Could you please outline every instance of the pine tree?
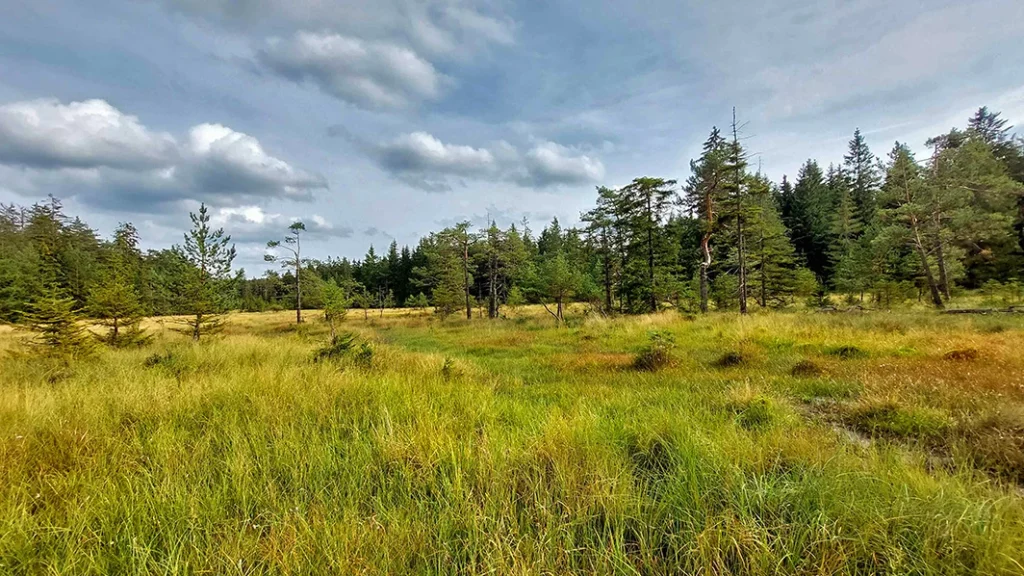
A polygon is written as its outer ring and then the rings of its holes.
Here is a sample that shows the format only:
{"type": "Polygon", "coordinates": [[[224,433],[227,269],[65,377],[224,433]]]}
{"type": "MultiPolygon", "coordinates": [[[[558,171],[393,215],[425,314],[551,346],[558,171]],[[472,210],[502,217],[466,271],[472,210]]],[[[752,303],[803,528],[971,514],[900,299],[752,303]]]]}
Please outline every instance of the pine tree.
{"type": "Polygon", "coordinates": [[[213,334],[221,328],[221,315],[225,310],[226,294],[225,285],[229,277],[232,263],[236,254],[234,245],[229,245],[231,237],[225,235],[223,229],[211,230],[209,225],[210,217],[207,207],[203,203],[198,213],[190,213],[193,229],[183,237],[185,241],[183,255],[190,265],[184,282],[185,306],[191,318],[186,322],[188,327],[187,331],[196,342],[204,334],[213,334]]]}
{"type": "Polygon", "coordinates": [[[557,326],[564,323],[564,307],[567,301],[574,296],[581,286],[582,282],[582,277],[579,271],[569,260],[563,252],[548,253],[539,267],[537,290],[541,297],[541,302],[544,307],[554,318],[557,326]],[[549,301],[554,303],[555,310],[551,310],[548,306],[549,301]]]}
{"type": "Polygon", "coordinates": [[[281,262],[282,267],[294,269],[296,324],[302,324],[302,292],[303,260],[301,256],[301,235],[306,229],[302,221],[295,221],[288,228],[288,234],[284,239],[284,245],[279,241],[271,241],[267,243],[267,248],[272,250],[282,246],[291,256],[280,258],[274,254],[268,253],[263,256],[266,262],[281,262]]]}
{"type": "Polygon", "coordinates": [[[938,308],[943,308],[944,304],[929,253],[930,244],[928,236],[929,208],[930,199],[921,174],[912,154],[906,146],[897,142],[892,150],[882,190],[883,203],[886,207],[882,212],[885,228],[877,240],[893,248],[902,244],[911,246],[917,255],[921,272],[927,284],[932,302],[938,308]]]}

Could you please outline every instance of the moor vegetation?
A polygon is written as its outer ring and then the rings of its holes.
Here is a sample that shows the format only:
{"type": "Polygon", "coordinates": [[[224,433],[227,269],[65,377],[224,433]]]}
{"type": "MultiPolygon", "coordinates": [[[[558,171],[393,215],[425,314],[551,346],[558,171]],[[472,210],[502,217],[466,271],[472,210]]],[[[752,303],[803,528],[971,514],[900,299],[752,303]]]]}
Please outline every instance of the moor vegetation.
{"type": "Polygon", "coordinates": [[[602,187],[580,226],[564,229],[556,219],[535,236],[527,224],[473,230],[467,221],[428,235],[416,246],[356,260],[303,258],[301,221],[268,242],[267,260],[284,268],[254,279],[234,268],[235,246],[202,204],[181,246],[143,252],[136,227],[125,222],[105,241],[79,219],[67,216],[59,200],[0,210],[0,342],[0,573],[23,574],[1019,574],[1024,573],[1024,353],[1024,288],[1024,146],[997,114],[981,108],[966,127],[929,140],[933,155],[922,162],[900,142],[879,162],[857,131],[842,162],[824,170],[810,159],[792,184],[751,171],[735,119],[727,135],[713,129],[685,182],[644,176],[618,189],[602,187]]]}

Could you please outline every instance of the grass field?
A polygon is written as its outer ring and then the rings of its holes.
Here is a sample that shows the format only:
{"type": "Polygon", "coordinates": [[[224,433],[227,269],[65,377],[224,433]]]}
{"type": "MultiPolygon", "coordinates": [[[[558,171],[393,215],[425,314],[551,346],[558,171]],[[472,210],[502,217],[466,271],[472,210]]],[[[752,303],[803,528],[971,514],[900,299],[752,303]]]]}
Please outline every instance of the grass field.
{"type": "Polygon", "coordinates": [[[171,330],[171,320],[147,322],[157,338],[142,350],[101,351],[96,359],[61,368],[14,354],[20,334],[0,327],[0,573],[8,574],[1015,574],[1024,571],[1024,317],[944,316],[930,312],[817,314],[806,312],[688,318],[675,314],[609,320],[576,316],[568,327],[556,328],[543,311],[527,310],[508,320],[441,320],[395,310],[378,319],[353,312],[342,326],[370,344],[373,357],[355,352],[333,363],[310,361],[328,331],[315,313],[297,330],[291,313],[232,314],[222,337],[196,345],[171,330]]]}

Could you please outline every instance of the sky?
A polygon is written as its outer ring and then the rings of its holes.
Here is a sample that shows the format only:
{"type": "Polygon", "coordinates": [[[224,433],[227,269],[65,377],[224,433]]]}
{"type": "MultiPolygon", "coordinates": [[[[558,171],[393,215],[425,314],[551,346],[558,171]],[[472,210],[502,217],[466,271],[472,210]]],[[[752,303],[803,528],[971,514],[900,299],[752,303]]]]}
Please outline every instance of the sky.
{"type": "Polygon", "coordinates": [[[105,237],[122,221],[135,224],[147,249],[178,244],[201,202],[238,245],[236,265],[254,276],[271,266],[263,261],[266,241],[281,238],[295,219],[305,223],[304,257],[361,257],[372,243],[380,253],[393,241],[414,246],[419,237],[459,221],[511,223],[525,220],[537,231],[554,217],[571,226],[594,202],[596,186],[620,186],[641,175],[683,180],[712,126],[727,127],[735,106],[751,161],[774,180],[794,175],[806,158],[839,163],[854,129],[859,128],[876,154],[883,156],[898,139],[921,151],[926,138],[960,125],[983,104],[1024,125],[1024,3],[1019,0],[748,0],[696,1],[532,0],[0,0],[0,203],[32,204],[52,194],[105,237]]]}

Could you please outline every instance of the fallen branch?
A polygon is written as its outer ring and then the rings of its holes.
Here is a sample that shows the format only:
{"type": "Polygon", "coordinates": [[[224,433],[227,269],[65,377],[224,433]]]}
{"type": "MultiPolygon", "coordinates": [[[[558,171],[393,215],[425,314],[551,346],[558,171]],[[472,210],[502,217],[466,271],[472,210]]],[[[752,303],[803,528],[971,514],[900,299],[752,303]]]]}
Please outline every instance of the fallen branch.
{"type": "Polygon", "coordinates": [[[982,315],[1002,313],[1005,314],[1024,313],[1024,307],[1016,306],[1011,306],[1005,309],[995,308],[973,309],[953,309],[941,311],[944,314],[977,314],[982,315]]]}

